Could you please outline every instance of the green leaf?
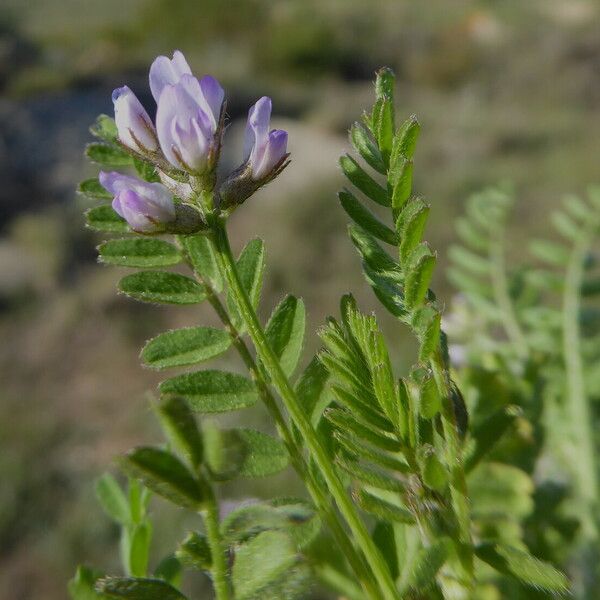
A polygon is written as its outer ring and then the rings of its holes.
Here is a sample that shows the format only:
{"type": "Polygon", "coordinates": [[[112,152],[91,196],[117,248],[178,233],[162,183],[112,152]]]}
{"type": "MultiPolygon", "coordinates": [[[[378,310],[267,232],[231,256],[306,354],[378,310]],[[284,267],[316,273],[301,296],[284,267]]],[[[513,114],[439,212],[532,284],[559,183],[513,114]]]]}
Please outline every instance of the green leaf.
{"type": "Polygon", "coordinates": [[[289,535],[299,549],[305,546],[312,541],[319,531],[320,524],[314,508],[304,501],[296,499],[283,498],[269,503],[258,503],[236,509],[224,518],[221,524],[222,535],[227,544],[234,544],[246,542],[264,531],[271,530],[283,531],[289,535]]]}
{"type": "Polygon", "coordinates": [[[133,600],[186,600],[185,596],[172,586],[164,581],[159,579],[124,577],[111,577],[99,580],[96,585],[97,590],[109,598],[133,600]]]}
{"type": "Polygon", "coordinates": [[[329,401],[329,395],[325,393],[327,382],[329,378],[329,372],[316,355],[308,365],[298,380],[295,387],[296,394],[299,399],[305,414],[309,416],[314,426],[317,425],[322,413],[329,401]]]}
{"type": "Polygon", "coordinates": [[[279,597],[268,593],[268,588],[280,579],[288,577],[290,572],[298,563],[300,559],[290,538],[286,534],[279,531],[265,531],[240,547],[236,553],[232,574],[232,578],[236,600],[244,600],[279,597]]]}
{"type": "Polygon", "coordinates": [[[247,451],[247,447],[242,438],[236,430],[219,429],[213,421],[203,421],[203,433],[205,457],[205,461],[212,479],[219,481],[225,481],[230,480],[236,476],[244,460],[247,451]]]}
{"type": "Polygon", "coordinates": [[[235,433],[240,437],[245,446],[246,450],[243,461],[238,471],[239,475],[247,477],[260,477],[274,474],[284,469],[288,464],[289,457],[286,448],[282,442],[266,434],[250,429],[234,429],[235,433]]]}
{"type": "Polygon", "coordinates": [[[96,496],[105,513],[113,520],[118,523],[125,525],[131,522],[131,516],[128,501],[123,491],[113,476],[108,473],[106,473],[96,480],[95,487],[96,496]]]}
{"type": "Polygon", "coordinates": [[[169,554],[160,561],[153,573],[154,577],[161,579],[175,586],[180,583],[182,572],[182,565],[174,554],[169,554]]]}
{"type": "Polygon", "coordinates": [[[238,374],[214,370],[208,370],[183,374],[162,382],[159,387],[161,394],[175,394],[184,397],[192,410],[201,413],[223,412],[248,407],[254,405],[258,398],[258,393],[252,381],[238,374]]]}
{"type": "Polygon", "coordinates": [[[401,443],[396,439],[387,436],[384,432],[362,423],[355,419],[354,415],[345,410],[329,408],[325,413],[327,420],[334,424],[340,431],[348,433],[371,444],[376,447],[386,451],[397,452],[401,450],[401,443]]]}
{"type": "Polygon", "coordinates": [[[403,123],[394,136],[392,152],[390,163],[390,171],[394,171],[395,161],[403,157],[410,159],[413,158],[420,130],[420,124],[414,114],[403,123]]]}
{"type": "Polygon", "coordinates": [[[103,242],[98,248],[100,262],[107,264],[130,267],[138,267],[142,268],[167,266],[179,263],[182,258],[181,254],[175,246],[163,240],[146,238],[127,238],[103,242]]]}
{"type": "Polygon", "coordinates": [[[100,183],[97,177],[82,181],[78,187],[78,192],[91,198],[95,198],[105,200],[109,200],[113,198],[113,195],[104,188],[100,183]]]}
{"type": "Polygon", "coordinates": [[[134,158],[133,162],[137,173],[142,179],[148,182],[161,182],[160,177],[157,172],[156,167],[152,163],[136,158],[134,158]]]}
{"type": "Polygon", "coordinates": [[[142,271],[124,277],[119,283],[118,287],[121,292],[137,300],[152,303],[179,304],[193,304],[201,302],[205,299],[205,293],[203,287],[193,280],[181,274],[161,271],[142,271]]]}
{"type": "Polygon", "coordinates": [[[569,588],[569,582],[565,575],[548,563],[540,560],[521,550],[508,546],[490,543],[485,543],[478,546],[475,551],[478,558],[485,562],[501,573],[511,576],[534,588],[557,593],[566,593],[569,588]]]}
{"type": "Polygon", "coordinates": [[[412,160],[402,159],[399,163],[394,172],[390,174],[390,179],[392,187],[392,197],[391,204],[393,209],[397,212],[403,207],[410,197],[412,191],[413,171],[413,164],[412,160]]]}
{"type": "Polygon", "coordinates": [[[190,327],[166,332],[148,341],[141,352],[141,359],[145,365],[157,369],[190,365],[205,361],[224,353],[231,344],[231,337],[226,331],[208,327],[190,327]]]}
{"type": "Polygon", "coordinates": [[[400,240],[400,258],[403,264],[407,262],[411,254],[420,243],[422,239],[425,226],[428,218],[430,208],[421,198],[415,198],[409,202],[400,214],[396,222],[396,227],[400,240]]]}
{"type": "Polygon", "coordinates": [[[350,237],[364,262],[374,270],[380,272],[388,272],[400,274],[398,270],[399,266],[381,247],[372,235],[371,235],[362,228],[351,224],[349,228],[350,237]]]}
{"type": "Polygon", "coordinates": [[[279,360],[281,367],[288,377],[292,375],[296,367],[302,351],[305,329],[305,310],[303,302],[292,296],[287,296],[275,309],[266,327],[265,333],[271,348],[279,360]]]}
{"type": "Polygon", "coordinates": [[[340,164],[344,173],[351,183],[366,196],[381,206],[390,207],[390,199],[387,190],[377,183],[370,175],[366,173],[354,159],[348,155],[340,157],[340,164]]]}
{"type": "Polygon", "coordinates": [[[442,537],[428,546],[420,549],[413,564],[411,573],[407,581],[407,587],[417,590],[426,589],[435,583],[435,577],[439,571],[448,559],[452,551],[452,543],[450,538],[442,537]]]}
{"type": "Polygon", "coordinates": [[[436,454],[432,452],[426,456],[423,460],[422,474],[424,483],[432,489],[441,493],[446,487],[448,483],[448,474],[444,466],[440,461],[436,454]]]}
{"type": "Polygon", "coordinates": [[[220,293],[223,289],[223,279],[220,272],[212,243],[208,237],[204,235],[192,235],[188,236],[180,236],[180,239],[186,252],[192,264],[193,269],[204,278],[209,281],[215,292],[220,293]]]}
{"type": "Polygon", "coordinates": [[[129,558],[129,565],[130,573],[136,577],[142,577],[146,576],[147,572],[151,539],[152,535],[152,525],[148,522],[134,526],[131,536],[129,558]]]}
{"type": "Polygon", "coordinates": [[[169,395],[162,398],[157,407],[157,411],[162,425],[169,439],[175,448],[182,452],[189,460],[192,466],[196,468],[201,464],[203,456],[203,445],[201,435],[194,417],[185,401],[181,397],[169,395]]]}
{"type": "Polygon", "coordinates": [[[205,536],[195,532],[191,532],[180,545],[176,552],[176,556],[181,563],[188,567],[203,571],[209,570],[212,565],[212,558],[209,544],[205,536]]]}
{"type": "MultiPolygon", "coordinates": [[[[265,260],[264,243],[259,239],[254,239],[245,246],[240,255],[237,262],[237,268],[242,286],[246,291],[250,299],[252,306],[257,309],[260,299],[265,260]]],[[[243,330],[243,321],[237,310],[236,302],[230,294],[228,294],[227,301],[232,318],[239,330],[243,330]]]]}
{"type": "Polygon", "coordinates": [[[396,544],[394,526],[391,522],[377,521],[371,535],[372,539],[388,567],[390,574],[395,581],[399,574],[398,555],[398,550],[396,544]]]}
{"type": "Polygon", "coordinates": [[[387,93],[381,96],[374,105],[373,120],[374,131],[378,144],[379,148],[386,164],[389,164],[389,159],[391,154],[394,134],[394,109],[392,95],[387,93]]]}
{"type": "Polygon", "coordinates": [[[101,600],[100,594],[95,591],[95,582],[104,575],[85,566],[79,566],[75,576],[68,582],[68,592],[71,600],[101,600]]]}
{"type": "Polygon", "coordinates": [[[356,499],[361,509],[378,517],[386,521],[403,523],[408,524],[414,524],[415,520],[411,512],[401,507],[381,499],[363,490],[359,490],[356,495],[356,499]]]}
{"type": "Polygon", "coordinates": [[[396,233],[380,221],[370,212],[365,208],[355,196],[348,191],[345,190],[338,193],[339,200],[343,208],[351,219],[369,233],[375,237],[392,245],[396,245],[397,241],[396,233]]]}
{"type": "Polygon", "coordinates": [[[550,241],[537,239],[530,242],[530,249],[533,255],[551,265],[556,266],[563,267],[569,262],[569,252],[563,245],[550,241]]]}
{"type": "Polygon", "coordinates": [[[118,135],[117,127],[114,119],[105,114],[100,114],[97,118],[95,122],[90,128],[90,132],[96,137],[110,143],[114,143],[117,139],[118,135]]]}
{"type": "Polygon", "coordinates": [[[110,205],[106,204],[89,209],[85,212],[86,224],[89,228],[99,231],[113,233],[125,233],[130,231],[129,227],[126,221],[115,212],[110,205]]]}
{"type": "Polygon", "coordinates": [[[335,384],[331,386],[331,392],[338,404],[348,409],[353,413],[361,420],[376,430],[379,429],[386,432],[394,431],[394,426],[388,418],[379,411],[375,401],[371,402],[365,402],[362,398],[358,390],[351,392],[343,387],[335,384]]]}
{"type": "Polygon", "coordinates": [[[150,447],[141,447],[131,451],[120,459],[120,467],[130,476],[141,480],[149,489],[176,504],[190,509],[197,510],[203,500],[203,494],[199,484],[183,463],[172,454],[162,449],[150,447]]]}
{"type": "Polygon", "coordinates": [[[370,166],[381,174],[385,175],[387,170],[381,154],[376,144],[371,138],[369,134],[360,123],[354,123],[350,131],[350,137],[352,144],[357,151],[370,166]]]}
{"type": "Polygon", "coordinates": [[[405,305],[412,310],[420,305],[425,301],[435,266],[436,262],[436,257],[428,249],[427,253],[423,254],[407,274],[404,288],[405,300],[405,305]]]}
{"type": "Polygon", "coordinates": [[[429,420],[435,417],[441,409],[442,405],[442,400],[440,395],[434,378],[430,374],[420,383],[419,396],[419,412],[422,418],[429,420]]]}
{"type": "Polygon", "coordinates": [[[353,460],[344,457],[338,456],[335,462],[340,468],[353,478],[364,484],[380,489],[398,493],[403,493],[405,488],[403,483],[388,473],[376,468],[364,466],[353,460]]]}
{"type": "Polygon", "coordinates": [[[133,162],[132,158],[125,152],[119,148],[102,143],[91,143],[86,146],[85,154],[88,158],[94,162],[106,167],[117,168],[131,166],[133,162]]]}

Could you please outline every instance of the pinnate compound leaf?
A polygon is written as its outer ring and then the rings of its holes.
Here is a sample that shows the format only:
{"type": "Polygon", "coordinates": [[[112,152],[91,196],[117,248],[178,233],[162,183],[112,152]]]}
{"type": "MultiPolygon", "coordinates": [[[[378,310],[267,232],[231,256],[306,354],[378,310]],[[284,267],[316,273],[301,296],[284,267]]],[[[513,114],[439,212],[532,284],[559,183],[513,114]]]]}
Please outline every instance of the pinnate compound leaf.
{"type": "Polygon", "coordinates": [[[186,402],[181,397],[172,395],[162,397],[157,407],[158,416],[168,438],[176,449],[183,453],[194,467],[198,467],[201,464],[203,456],[203,445],[202,438],[195,419],[186,402]]]}
{"type": "Polygon", "coordinates": [[[185,596],[175,588],[166,582],[160,579],[125,577],[110,577],[101,579],[96,583],[96,590],[108,598],[132,600],[186,600],[185,596]]]}
{"type": "Polygon", "coordinates": [[[131,522],[131,516],[128,501],[122,489],[114,477],[110,473],[106,473],[96,480],[95,487],[96,496],[105,513],[113,520],[121,525],[125,525],[131,522]]]}
{"type": "Polygon", "coordinates": [[[569,582],[565,575],[550,564],[540,560],[521,550],[508,546],[490,543],[485,543],[478,546],[475,551],[477,557],[485,562],[501,573],[511,576],[534,588],[556,593],[567,593],[569,586],[569,582]]]}
{"type": "Polygon", "coordinates": [[[71,600],[102,600],[102,596],[95,590],[95,584],[97,580],[103,576],[103,574],[84,566],[79,566],[75,575],[68,583],[68,592],[71,600]]]}
{"type": "Polygon", "coordinates": [[[139,268],[158,267],[174,265],[180,262],[182,258],[180,251],[173,245],[165,241],[157,239],[137,237],[105,241],[98,248],[100,262],[113,265],[139,268]]]}
{"type": "Polygon", "coordinates": [[[205,299],[205,293],[203,287],[193,280],[181,274],[162,271],[141,271],[124,277],[119,283],[119,290],[126,295],[143,302],[173,304],[193,304],[201,302],[205,299]]]}
{"type": "Polygon", "coordinates": [[[82,181],[78,187],[78,192],[91,198],[95,198],[105,200],[109,200],[113,198],[112,194],[105,189],[100,183],[97,177],[82,181]]]}
{"type": "Polygon", "coordinates": [[[397,242],[397,238],[396,233],[376,218],[370,211],[366,209],[356,197],[350,191],[345,190],[338,193],[338,197],[343,208],[352,220],[366,231],[375,237],[387,243],[395,246],[397,242]]]}
{"type": "Polygon", "coordinates": [[[131,451],[120,459],[120,467],[130,476],[141,480],[149,489],[176,504],[190,509],[197,510],[203,499],[203,494],[198,482],[181,461],[169,452],[158,448],[150,447],[140,447],[131,451]]]}
{"type": "Polygon", "coordinates": [[[127,222],[114,211],[110,205],[106,204],[89,209],[85,213],[87,227],[94,230],[111,233],[123,233],[130,232],[127,222]]]}
{"type": "Polygon", "coordinates": [[[195,271],[205,279],[209,281],[215,292],[220,293],[223,289],[223,279],[220,272],[212,243],[205,235],[191,235],[189,236],[181,236],[180,239],[195,271]]]}
{"type": "Polygon", "coordinates": [[[271,348],[279,360],[281,367],[288,377],[292,375],[297,365],[302,351],[305,329],[305,309],[302,301],[292,296],[287,296],[275,309],[266,327],[265,333],[271,348]]]}
{"type": "Polygon", "coordinates": [[[232,577],[236,600],[252,600],[260,598],[276,598],[267,590],[281,579],[289,577],[291,570],[298,564],[300,559],[290,538],[285,533],[278,531],[265,531],[243,545],[237,550],[233,567],[232,577]]]}
{"type": "Polygon", "coordinates": [[[231,344],[231,337],[226,331],[208,327],[190,327],[169,331],[161,334],[147,342],[141,353],[141,360],[146,366],[158,369],[191,365],[208,360],[225,352],[231,344]]]}
{"type": "Polygon", "coordinates": [[[390,200],[387,190],[380,185],[367,173],[366,173],[354,159],[348,155],[340,157],[340,164],[343,171],[350,182],[360,191],[371,200],[380,205],[386,207],[390,207],[390,200]]]}
{"type": "Polygon", "coordinates": [[[176,552],[176,557],[181,563],[187,567],[196,569],[201,571],[210,570],[212,563],[212,559],[210,547],[207,538],[203,535],[196,532],[191,532],[180,545],[176,552]]]}
{"type": "Polygon", "coordinates": [[[133,159],[125,152],[119,148],[102,143],[89,143],[86,148],[86,156],[92,161],[105,167],[116,168],[130,166],[133,164],[133,159]]]}
{"type": "Polygon", "coordinates": [[[196,412],[204,413],[223,412],[252,406],[258,400],[258,393],[252,381],[238,374],[214,370],[206,370],[197,372],[183,374],[162,382],[159,387],[161,394],[174,394],[184,397],[191,409],[196,412]]]}

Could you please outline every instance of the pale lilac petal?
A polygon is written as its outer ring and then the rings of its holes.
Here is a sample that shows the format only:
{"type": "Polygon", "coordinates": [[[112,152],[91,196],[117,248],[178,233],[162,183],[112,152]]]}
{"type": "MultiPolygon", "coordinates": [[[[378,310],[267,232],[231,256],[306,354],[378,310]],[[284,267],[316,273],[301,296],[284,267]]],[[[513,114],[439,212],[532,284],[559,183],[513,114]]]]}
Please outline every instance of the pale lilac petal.
{"type": "Polygon", "coordinates": [[[273,130],[269,135],[267,144],[260,164],[253,168],[253,179],[260,179],[268,175],[283,158],[286,154],[287,150],[288,133],[283,130],[273,130]]]}
{"type": "Polygon", "coordinates": [[[117,127],[119,140],[125,145],[134,150],[139,151],[154,151],[158,149],[158,143],[156,137],[155,130],[149,115],[133,92],[126,86],[114,90],[112,96],[115,113],[115,122],[117,127]]]}
{"type": "Polygon", "coordinates": [[[114,171],[110,172],[100,171],[99,176],[99,182],[107,191],[116,196],[122,189],[132,188],[137,185],[138,182],[142,182],[138,178],[122,174],[122,173],[114,171]]]}
{"type": "Polygon", "coordinates": [[[224,99],[224,90],[216,79],[208,75],[201,78],[199,83],[202,91],[203,96],[207,103],[215,124],[215,131],[218,124],[224,99]]]}
{"type": "Polygon", "coordinates": [[[165,56],[160,56],[155,59],[150,68],[149,80],[152,94],[157,103],[166,85],[173,85],[178,83],[182,76],[186,74],[191,75],[191,70],[183,54],[179,51],[175,51],[172,60],[165,56]]]}
{"type": "Polygon", "coordinates": [[[256,164],[260,162],[264,153],[268,138],[272,105],[271,99],[265,96],[261,98],[250,108],[248,116],[244,146],[244,154],[245,160],[250,160],[251,164],[256,164]]]}
{"type": "Polygon", "coordinates": [[[121,192],[114,202],[119,202],[119,207],[121,211],[121,215],[128,223],[133,230],[141,232],[151,232],[156,229],[156,225],[151,219],[144,201],[134,192],[130,190],[126,190],[121,192]]]}

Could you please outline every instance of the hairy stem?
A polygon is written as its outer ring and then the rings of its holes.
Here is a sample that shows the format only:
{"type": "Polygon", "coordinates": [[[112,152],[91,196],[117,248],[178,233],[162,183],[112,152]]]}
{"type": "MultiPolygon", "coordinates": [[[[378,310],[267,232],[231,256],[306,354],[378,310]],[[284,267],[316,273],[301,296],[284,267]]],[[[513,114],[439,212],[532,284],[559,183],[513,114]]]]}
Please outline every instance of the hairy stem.
{"type": "Polygon", "coordinates": [[[337,542],[338,546],[346,558],[369,597],[377,598],[377,592],[366,568],[339,520],[339,516],[332,507],[327,493],[314,477],[312,477],[304,459],[302,452],[295,440],[281,411],[267,384],[261,374],[252,355],[232,321],[225,307],[208,281],[200,273],[195,273],[196,277],[204,287],[209,302],[222,322],[230,336],[234,345],[257,387],[260,397],[276,425],[279,434],[287,448],[292,465],[300,477],[305,483],[310,494],[322,515],[323,515],[337,542]]]}
{"type": "Polygon", "coordinates": [[[234,299],[258,354],[294,423],[300,432],[315,463],[323,475],[329,490],[365,557],[381,590],[382,597],[388,600],[398,599],[398,593],[387,567],[367,529],[339,478],[329,457],[301,406],[295,392],[270,346],[246,292],[241,283],[231,251],[224,223],[220,218],[215,218],[212,224],[217,254],[227,278],[229,289],[234,299]]]}
{"type": "Polygon", "coordinates": [[[439,354],[430,360],[430,365],[443,403],[442,408],[442,424],[445,443],[446,462],[450,470],[450,488],[452,505],[457,521],[462,552],[460,558],[465,573],[466,583],[470,589],[473,584],[474,576],[473,553],[473,545],[471,533],[471,521],[466,478],[462,462],[462,451],[451,393],[451,389],[448,372],[442,365],[442,358],[439,354]]]}
{"type": "Polygon", "coordinates": [[[211,550],[212,562],[211,571],[216,600],[230,600],[230,593],[227,575],[226,550],[222,542],[219,525],[218,510],[217,503],[211,487],[206,485],[207,499],[203,513],[206,530],[207,538],[211,550]]]}
{"type": "Polygon", "coordinates": [[[581,349],[579,316],[580,312],[580,294],[584,273],[584,262],[594,231],[598,225],[595,219],[591,219],[575,242],[570,257],[566,273],[563,300],[563,354],[566,372],[566,388],[568,392],[569,413],[571,417],[571,435],[576,448],[576,459],[573,463],[578,491],[584,506],[583,525],[584,536],[588,539],[595,539],[597,535],[598,503],[598,479],[595,458],[593,421],[585,388],[581,349]]]}

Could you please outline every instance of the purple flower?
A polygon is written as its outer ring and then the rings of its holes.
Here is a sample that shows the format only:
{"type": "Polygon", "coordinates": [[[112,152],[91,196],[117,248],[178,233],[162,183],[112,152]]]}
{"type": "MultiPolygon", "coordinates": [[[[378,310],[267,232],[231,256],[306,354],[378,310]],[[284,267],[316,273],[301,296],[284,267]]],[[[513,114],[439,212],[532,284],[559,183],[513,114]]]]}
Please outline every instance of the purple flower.
{"type": "Polygon", "coordinates": [[[136,96],[127,85],[114,90],[112,96],[115,113],[115,120],[118,132],[118,138],[126,146],[136,151],[151,152],[158,150],[158,141],[155,129],[148,114],[136,96]]]}
{"type": "Polygon", "coordinates": [[[269,130],[272,106],[271,99],[267,97],[262,97],[249,110],[244,143],[244,154],[246,162],[250,165],[252,172],[252,179],[259,180],[267,176],[278,166],[283,162],[287,155],[287,147],[288,133],[282,130],[269,130]]]}
{"type": "Polygon", "coordinates": [[[172,60],[165,56],[160,56],[155,59],[150,68],[149,79],[152,94],[156,102],[158,103],[161,93],[167,85],[174,85],[178,83],[183,75],[192,75],[191,70],[183,54],[179,50],[175,50],[172,60]]]}
{"type": "Polygon", "coordinates": [[[166,84],[162,87],[158,103],[156,122],[158,137],[162,151],[169,162],[177,168],[200,174],[212,167],[211,160],[214,156],[215,145],[215,135],[219,125],[220,115],[224,97],[224,92],[219,83],[212,77],[206,76],[199,80],[185,72],[175,84],[166,84]]]}
{"type": "Polygon", "coordinates": [[[164,224],[172,222],[176,219],[175,207],[173,197],[166,187],[159,183],[151,183],[145,182],[135,177],[129,176],[116,172],[108,172],[100,171],[99,180],[102,186],[114,196],[112,207],[121,217],[125,219],[133,230],[142,233],[151,233],[161,231],[164,224]]]}

